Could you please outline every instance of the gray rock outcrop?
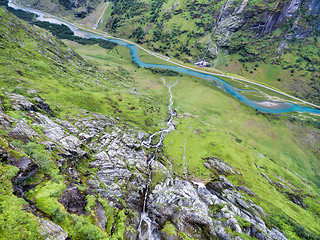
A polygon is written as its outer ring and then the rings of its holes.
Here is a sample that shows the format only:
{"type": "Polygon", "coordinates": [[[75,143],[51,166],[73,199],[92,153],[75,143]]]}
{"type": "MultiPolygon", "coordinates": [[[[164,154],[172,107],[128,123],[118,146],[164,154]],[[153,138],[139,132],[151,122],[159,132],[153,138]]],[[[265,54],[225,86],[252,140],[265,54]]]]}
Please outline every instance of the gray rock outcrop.
{"type": "Polygon", "coordinates": [[[5,92],[11,100],[11,103],[14,110],[21,111],[25,110],[26,111],[37,111],[37,109],[29,100],[29,99],[21,95],[16,94],[12,93],[5,92]]]}
{"type": "Polygon", "coordinates": [[[68,235],[60,226],[56,224],[51,221],[43,219],[40,219],[40,223],[41,223],[40,227],[40,231],[43,236],[44,236],[46,240],[63,240],[67,239],[68,235]]]}
{"type": "MultiPolygon", "coordinates": [[[[244,186],[236,186],[226,178],[231,175],[241,175],[228,164],[220,159],[212,157],[205,159],[204,165],[212,172],[212,180],[205,183],[190,181],[175,175],[164,166],[161,158],[151,161],[155,156],[151,149],[147,149],[141,144],[148,136],[139,130],[118,125],[114,119],[100,114],[92,114],[85,112],[77,118],[66,117],[62,119],[51,118],[39,112],[29,112],[28,116],[33,119],[32,126],[41,127],[42,134],[38,134],[24,119],[17,121],[13,128],[14,121],[3,113],[3,121],[10,137],[27,143],[31,140],[45,136],[43,143],[48,151],[57,148],[59,156],[60,170],[65,172],[69,179],[65,189],[58,200],[69,213],[94,217],[97,226],[104,230],[108,221],[104,207],[98,198],[103,197],[111,207],[130,210],[126,223],[131,230],[125,233],[126,239],[136,239],[139,220],[142,214],[146,214],[148,220],[142,223],[140,236],[144,239],[148,239],[150,233],[157,239],[179,239],[184,238],[181,233],[196,239],[242,239],[238,235],[244,234],[259,239],[286,239],[281,232],[275,229],[268,229],[265,222],[266,214],[263,209],[245,196],[254,196],[255,192],[244,186]],[[76,163],[84,159],[89,162],[89,166],[95,174],[87,173],[86,178],[86,184],[89,188],[80,187],[84,176],[79,174],[76,163]],[[165,224],[171,224],[175,230],[176,234],[167,233],[164,229],[165,224]],[[148,182],[151,170],[153,174],[157,175],[157,182],[148,182]],[[86,209],[89,201],[88,196],[94,205],[91,210],[86,209]],[[146,203],[146,212],[142,211],[146,203]]],[[[25,156],[16,158],[0,147],[0,160],[20,168],[15,178],[15,189],[23,195],[23,191],[20,185],[34,174],[40,168],[33,160],[25,156]]],[[[47,239],[64,239],[68,236],[63,229],[49,220],[41,220],[41,228],[47,239]]],[[[25,111],[25,107],[18,109],[25,111]]],[[[23,100],[25,106],[27,101],[23,100]]]]}
{"type": "Polygon", "coordinates": [[[15,124],[14,128],[9,131],[8,136],[16,140],[19,140],[25,143],[27,143],[31,141],[31,139],[36,138],[40,138],[39,134],[28,125],[25,119],[21,119],[15,124]]]}

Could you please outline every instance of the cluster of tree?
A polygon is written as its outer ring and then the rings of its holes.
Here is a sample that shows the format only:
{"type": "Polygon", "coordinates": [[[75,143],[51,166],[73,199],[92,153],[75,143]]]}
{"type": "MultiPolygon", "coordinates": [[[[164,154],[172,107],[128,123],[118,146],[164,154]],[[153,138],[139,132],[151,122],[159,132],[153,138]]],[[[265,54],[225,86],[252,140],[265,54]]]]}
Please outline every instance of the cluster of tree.
{"type": "Polygon", "coordinates": [[[73,6],[72,2],[69,0],[59,0],[59,3],[63,6],[64,6],[66,10],[70,10],[73,6]]]}
{"type": "Polygon", "coordinates": [[[7,10],[8,10],[15,15],[20,18],[26,21],[31,22],[35,19],[36,15],[32,13],[23,11],[24,10],[17,10],[13,8],[7,6],[7,10]]]}
{"type": "Polygon", "coordinates": [[[167,76],[183,76],[180,73],[172,70],[164,69],[160,69],[150,68],[150,69],[153,74],[167,76]]]}
{"type": "MultiPolygon", "coordinates": [[[[20,18],[32,24],[36,25],[40,27],[48,30],[55,36],[61,39],[66,39],[77,42],[83,45],[89,45],[98,44],[102,47],[106,49],[112,49],[118,44],[103,39],[89,38],[85,38],[79,37],[74,35],[73,31],[67,26],[63,24],[56,24],[48,22],[44,22],[35,20],[36,16],[35,14],[27,12],[21,10],[17,10],[10,7],[7,7],[8,10],[15,15],[20,18]]],[[[0,0],[1,1],[3,2],[5,0],[0,0]]]]}
{"type": "Polygon", "coordinates": [[[114,3],[113,12],[110,14],[113,15],[123,15],[123,14],[128,18],[134,17],[135,16],[144,9],[145,9],[145,4],[139,1],[135,1],[131,0],[132,1],[120,0],[114,0],[113,3],[114,3]]]}
{"type": "Polygon", "coordinates": [[[84,45],[92,45],[97,44],[102,47],[106,49],[112,49],[118,44],[103,39],[89,38],[84,38],[77,36],[75,36],[71,29],[62,23],[61,25],[47,22],[38,21],[34,21],[33,23],[38,26],[45,29],[49,30],[54,36],[56,36],[61,39],[66,39],[77,42],[78,43],[84,45]]]}
{"type": "Polygon", "coordinates": [[[137,42],[139,42],[144,38],[145,34],[145,33],[142,27],[141,28],[140,26],[136,28],[132,33],[130,37],[132,38],[136,38],[137,40],[137,42]]]}

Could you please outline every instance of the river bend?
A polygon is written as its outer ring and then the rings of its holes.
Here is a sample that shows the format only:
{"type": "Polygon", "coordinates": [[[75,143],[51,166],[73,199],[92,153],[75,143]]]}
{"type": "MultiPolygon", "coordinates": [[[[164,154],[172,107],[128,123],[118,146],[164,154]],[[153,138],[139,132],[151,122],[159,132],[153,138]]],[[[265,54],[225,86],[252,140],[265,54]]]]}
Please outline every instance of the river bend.
{"type": "Polygon", "coordinates": [[[16,5],[10,0],[7,6],[17,9],[33,13],[37,15],[37,20],[41,21],[45,21],[58,24],[63,24],[69,27],[73,31],[76,36],[87,38],[98,38],[113,42],[125,47],[129,48],[133,61],[141,67],[148,68],[154,68],[165,69],[170,70],[189,75],[202,78],[212,83],[238,99],[242,102],[260,111],[270,113],[277,113],[275,114],[290,112],[299,112],[316,114],[320,115],[320,109],[313,108],[300,106],[300,105],[288,102],[259,101],[251,100],[242,95],[240,91],[235,87],[219,78],[215,76],[205,73],[178,66],[159,64],[146,63],[141,60],[139,55],[138,48],[136,45],[123,41],[119,39],[108,38],[103,36],[82,30],[78,27],[70,23],[64,21],[57,18],[46,18],[44,13],[38,10],[28,8],[16,5]]]}

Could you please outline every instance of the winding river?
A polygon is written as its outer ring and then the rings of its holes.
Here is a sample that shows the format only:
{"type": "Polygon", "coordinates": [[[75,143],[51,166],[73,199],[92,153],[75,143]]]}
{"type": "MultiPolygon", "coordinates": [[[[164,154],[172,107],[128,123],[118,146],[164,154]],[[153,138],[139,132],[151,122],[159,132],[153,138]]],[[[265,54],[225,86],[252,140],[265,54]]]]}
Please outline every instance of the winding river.
{"type": "Polygon", "coordinates": [[[146,68],[155,68],[171,70],[182,73],[202,78],[209,81],[215,85],[218,86],[226,92],[230,94],[238,99],[242,102],[260,111],[270,113],[274,113],[299,112],[316,114],[320,114],[320,109],[313,108],[307,107],[303,107],[299,105],[287,102],[259,101],[251,100],[242,95],[240,91],[235,87],[219,78],[213,75],[212,75],[187,68],[177,66],[158,64],[146,63],[141,60],[139,55],[138,48],[136,45],[123,41],[119,39],[109,38],[83,30],[76,26],[70,23],[64,21],[57,18],[46,18],[44,13],[37,10],[19,6],[15,4],[10,0],[8,4],[10,7],[33,13],[38,15],[37,20],[43,21],[47,21],[52,23],[61,24],[65,24],[73,31],[76,36],[87,38],[98,38],[113,42],[126,47],[130,49],[131,55],[134,62],[140,66],[146,68]]]}

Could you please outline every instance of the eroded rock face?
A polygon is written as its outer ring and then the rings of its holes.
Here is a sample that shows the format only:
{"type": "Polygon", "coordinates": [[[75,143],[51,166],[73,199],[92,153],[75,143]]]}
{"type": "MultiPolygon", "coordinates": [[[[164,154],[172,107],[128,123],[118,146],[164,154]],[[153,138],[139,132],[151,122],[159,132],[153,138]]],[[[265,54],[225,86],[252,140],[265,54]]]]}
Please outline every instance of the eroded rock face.
{"type": "Polygon", "coordinates": [[[0,110],[0,129],[10,129],[14,120],[4,112],[0,110]]]}
{"type": "Polygon", "coordinates": [[[220,193],[226,189],[234,189],[234,186],[224,177],[220,176],[219,179],[217,179],[207,183],[206,186],[207,188],[215,191],[219,193],[220,193]]]}
{"type": "Polygon", "coordinates": [[[201,238],[197,231],[199,227],[203,231],[202,234],[207,233],[213,238],[216,238],[217,236],[214,230],[213,222],[209,215],[209,210],[207,205],[200,198],[197,193],[197,191],[190,182],[176,178],[166,184],[158,184],[153,191],[148,204],[148,208],[150,212],[149,215],[155,218],[155,222],[162,226],[168,221],[171,221],[179,231],[188,232],[195,238],[201,238]]]}
{"type": "Polygon", "coordinates": [[[252,6],[248,0],[244,0],[241,2],[237,2],[233,0],[227,0],[225,3],[221,11],[217,24],[217,28],[215,34],[219,46],[224,46],[232,44],[230,40],[234,34],[236,32],[240,29],[246,29],[246,31],[251,31],[252,35],[258,37],[267,34],[272,31],[280,28],[291,20],[291,21],[295,23],[290,26],[293,33],[286,36],[290,38],[294,37],[301,38],[309,36],[312,31],[320,29],[320,25],[319,21],[313,21],[307,24],[304,21],[305,17],[300,13],[302,12],[311,17],[319,17],[320,11],[320,0],[310,0],[304,1],[300,0],[278,1],[274,8],[262,8],[257,5],[252,6]]]}
{"type": "MultiPolygon", "coordinates": [[[[77,118],[54,119],[37,112],[29,112],[28,116],[35,120],[32,124],[42,127],[42,131],[47,139],[43,143],[49,151],[53,149],[58,149],[61,160],[61,169],[69,178],[66,189],[61,196],[59,201],[69,213],[81,215],[95,215],[96,225],[104,230],[107,222],[106,212],[101,202],[95,197],[96,205],[89,214],[86,210],[87,201],[86,196],[98,193],[107,200],[111,207],[121,209],[125,208],[130,210],[130,216],[127,216],[127,224],[132,229],[125,232],[126,239],[136,239],[140,216],[142,214],[147,214],[150,219],[150,224],[153,228],[153,234],[159,239],[182,239],[177,235],[172,235],[162,230],[167,223],[171,223],[178,232],[183,232],[194,239],[242,239],[230,233],[229,228],[235,233],[245,234],[258,239],[286,239],[281,232],[274,229],[268,229],[264,221],[266,217],[264,210],[246,198],[246,194],[253,196],[254,192],[244,186],[235,186],[226,178],[230,175],[241,174],[219,158],[207,158],[204,164],[213,174],[213,180],[205,184],[186,180],[179,177],[173,177],[171,172],[159,161],[148,162],[154,156],[145,150],[141,143],[146,138],[146,134],[140,131],[118,126],[115,120],[103,115],[85,113],[77,118]],[[78,183],[82,181],[76,167],[77,161],[88,157],[88,152],[93,153],[90,158],[89,167],[95,170],[96,174],[86,177],[87,184],[93,189],[79,190],[78,183]],[[162,177],[157,183],[147,184],[150,170],[162,177]],[[147,211],[142,213],[146,190],[149,185],[146,206],[147,211]]],[[[7,152],[0,148],[0,155],[1,161],[6,161],[20,169],[15,179],[17,187],[38,170],[38,165],[29,157],[15,158],[7,152]]],[[[27,142],[41,137],[28,124],[25,120],[19,120],[13,129],[9,121],[5,120],[6,126],[11,126],[9,137],[27,142]]],[[[48,220],[44,220],[41,226],[48,239],[64,239],[68,236],[61,228],[48,220]]],[[[143,222],[141,235],[143,239],[148,239],[148,225],[143,222]]]]}
{"type": "Polygon", "coordinates": [[[223,161],[218,158],[210,157],[212,158],[208,158],[204,159],[207,161],[204,163],[203,163],[205,167],[212,171],[214,173],[218,175],[225,175],[223,176],[233,175],[237,173],[239,174],[239,173],[233,170],[227,163],[223,161]]]}
{"type": "MultiPolygon", "coordinates": [[[[187,233],[191,237],[198,239],[205,236],[209,239],[240,239],[230,235],[226,229],[230,228],[234,232],[243,233],[259,239],[275,239],[280,236],[285,239],[281,233],[267,228],[264,220],[266,215],[262,209],[251,201],[245,199],[244,195],[237,191],[241,191],[251,196],[255,193],[243,186],[235,186],[229,182],[225,176],[236,174],[240,174],[220,159],[210,158],[203,164],[217,176],[210,182],[205,185],[201,183],[194,183],[178,178],[172,178],[169,172],[161,163],[154,161],[152,165],[148,166],[149,156],[140,144],[145,135],[140,132],[121,129],[115,124],[114,120],[98,114],[77,119],[61,120],[54,121],[43,115],[37,113],[36,117],[46,136],[65,152],[75,151],[79,155],[82,144],[96,152],[89,166],[97,169],[97,174],[88,181],[88,185],[95,189],[114,206],[123,208],[123,203],[137,215],[129,221],[135,230],[140,222],[138,217],[141,213],[148,176],[150,168],[160,172],[166,177],[166,181],[161,181],[148,196],[147,201],[148,216],[151,220],[155,235],[163,239],[178,239],[160,231],[168,221],[179,231],[187,233]],[[245,226],[238,223],[240,217],[246,222],[245,226]]],[[[70,213],[85,214],[86,200],[77,187],[69,185],[64,192],[60,201],[70,213]]],[[[98,209],[99,202],[95,210],[99,218],[99,225],[103,230],[106,222],[102,208],[98,209]]],[[[130,239],[136,239],[136,234],[128,232],[126,236],[130,239]]],[[[75,169],[70,168],[70,175],[75,170],[75,169]]],[[[147,231],[147,226],[142,226],[143,230],[147,231]]],[[[77,175],[72,174],[76,180],[77,175]]]]}
{"type": "Polygon", "coordinates": [[[37,108],[41,109],[47,113],[51,116],[53,116],[53,112],[48,104],[45,102],[40,97],[36,97],[32,99],[35,100],[37,104],[36,103],[37,108]]]}
{"type": "Polygon", "coordinates": [[[40,138],[39,134],[28,125],[25,119],[22,119],[18,121],[14,127],[14,128],[9,131],[8,136],[16,140],[19,140],[25,143],[27,143],[31,141],[31,139],[36,138],[40,138]]]}
{"type": "Polygon", "coordinates": [[[140,211],[141,209],[141,194],[145,187],[148,170],[147,166],[148,154],[143,150],[135,150],[134,145],[137,145],[132,138],[126,138],[129,136],[118,129],[117,131],[109,134],[105,134],[98,139],[99,147],[100,149],[105,148],[105,150],[100,152],[93,156],[95,159],[89,166],[98,168],[97,177],[105,187],[102,193],[110,199],[115,199],[115,197],[125,199],[127,203],[135,210],[140,211]]]}
{"type": "MultiPolygon", "coordinates": [[[[88,182],[92,187],[98,189],[105,198],[114,202],[120,206],[123,204],[118,199],[123,199],[128,207],[138,212],[141,211],[142,197],[149,171],[147,163],[149,156],[141,147],[141,142],[145,135],[144,133],[138,131],[126,130],[121,129],[115,125],[115,120],[103,115],[97,114],[88,115],[78,119],[61,120],[57,119],[53,120],[44,115],[39,113],[35,113],[34,118],[41,128],[42,126],[44,135],[48,137],[50,141],[47,141],[48,148],[57,147],[62,152],[59,155],[66,159],[65,162],[69,159],[75,160],[84,157],[86,153],[81,147],[85,145],[88,152],[90,150],[98,152],[92,156],[94,160],[89,164],[91,168],[97,168],[97,174],[88,182]]],[[[85,204],[78,189],[75,187],[66,189],[60,201],[70,212],[82,214],[85,204]],[[81,210],[71,204],[80,200],[81,210]],[[72,195],[78,198],[73,200],[72,195]]],[[[74,179],[78,179],[76,170],[71,165],[64,170],[74,179]]],[[[156,162],[150,167],[168,171],[160,163],[156,162]]]]}

